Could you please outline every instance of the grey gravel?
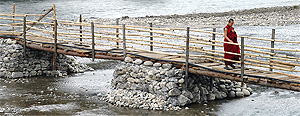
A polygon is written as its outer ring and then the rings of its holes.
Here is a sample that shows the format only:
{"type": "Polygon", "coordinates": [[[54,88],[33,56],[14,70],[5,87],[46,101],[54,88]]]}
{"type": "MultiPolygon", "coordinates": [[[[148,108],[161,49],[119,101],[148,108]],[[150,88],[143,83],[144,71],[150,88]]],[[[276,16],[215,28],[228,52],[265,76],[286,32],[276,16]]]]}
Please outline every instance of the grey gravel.
{"type": "MultiPolygon", "coordinates": [[[[184,28],[188,26],[192,28],[215,27],[224,27],[227,23],[228,19],[233,18],[236,26],[284,26],[289,25],[300,24],[300,5],[295,5],[293,6],[282,6],[263,8],[257,8],[244,10],[223,12],[213,13],[200,13],[181,15],[174,14],[174,15],[151,16],[141,17],[130,17],[122,18],[120,21],[121,24],[136,25],[140,25],[149,26],[149,23],[153,23],[154,26],[161,27],[177,27],[184,28]]],[[[115,19],[101,18],[97,19],[93,19],[87,20],[89,22],[94,21],[103,24],[115,24],[115,19]]]]}

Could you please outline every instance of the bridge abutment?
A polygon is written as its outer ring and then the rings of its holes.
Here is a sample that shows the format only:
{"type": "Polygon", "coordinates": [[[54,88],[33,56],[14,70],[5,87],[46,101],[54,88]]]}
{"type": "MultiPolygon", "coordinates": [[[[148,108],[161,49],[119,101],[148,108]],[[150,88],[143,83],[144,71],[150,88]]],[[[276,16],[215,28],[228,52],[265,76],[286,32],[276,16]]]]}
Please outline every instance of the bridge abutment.
{"type": "Polygon", "coordinates": [[[83,72],[91,68],[83,64],[81,64],[75,61],[73,57],[68,57],[65,55],[59,54],[57,57],[56,70],[52,72],[52,59],[53,53],[51,52],[38,50],[34,49],[26,48],[26,53],[24,57],[23,50],[23,46],[19,44],[17,44],[16,40],[10,39],[0,39],[0,56],[1,54],[0,63],[0,77],[9,78],[35,77],[36,76],[65,76],[70,73],[74,73],[83,72]]]}
{"type": "Polygon", "coordinates": [[[111,82],[112,90],[103,98],[109,102],[118,106],[124,106],[128,107],[145,109],[158,110],[179,110],[181,106],[186,106],[193,103],[204,103],[212,100],[229,98],[249,96],[253,90],[251,88],[241,87],[241,83],[232,81],[200,75],[189,74],[188,80],[185,80],[185,72],[172,66],[172,64],[165,64],[155,63],[148,61],[143,62],[143,61],[137,58],[134,62],[131,58],[127,57],[123,63],[115,68],[114,77],[111,82]],[[184,86],[185,81],[187,81],[187,86],[184,86]],[[211,78],[213,80],[211,85],[211,78]]]}

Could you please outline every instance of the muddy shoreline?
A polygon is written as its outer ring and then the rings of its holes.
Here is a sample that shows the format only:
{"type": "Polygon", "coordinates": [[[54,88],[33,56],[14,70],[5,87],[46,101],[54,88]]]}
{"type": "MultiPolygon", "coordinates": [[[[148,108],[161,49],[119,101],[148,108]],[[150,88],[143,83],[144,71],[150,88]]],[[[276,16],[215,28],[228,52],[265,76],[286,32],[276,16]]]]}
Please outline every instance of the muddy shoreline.
{"type": "MultiPolygon", "coordinates": [[[[195,28],[219,27],[222,27],[227,24],[228,19],[233,18],[236,26],[284,26],[291,25],[300,24],[300,5],[295,5],[293,6],[282,6],[262,8],[257,8],[244,10],[234,11],[223,12],[211,13],[201,13],[181,15],[174,14],[174,15],[149,16],[143,17],[133,17],[123,16],[120,20],[120,24],[135,25],[149,25],[149,23],[153,23],[154,26],[161,27],[185,27],[189,26],[195,28]]],[[[92,21],[96,22],[100,24],[115,24],[117,19],[100,18],[98,19],[92,19],[84,20],[89,22],[92,21]]]]}

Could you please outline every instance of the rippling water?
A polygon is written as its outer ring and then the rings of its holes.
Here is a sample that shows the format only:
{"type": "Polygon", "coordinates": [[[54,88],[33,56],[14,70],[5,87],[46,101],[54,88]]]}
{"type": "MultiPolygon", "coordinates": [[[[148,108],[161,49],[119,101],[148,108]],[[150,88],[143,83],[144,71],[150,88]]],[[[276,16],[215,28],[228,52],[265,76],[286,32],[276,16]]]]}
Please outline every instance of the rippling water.
{"type": "Polygon", "coordinates": [[[78,18],[80,13],[85,17],[100,18],[118,18],[124,16],[136,17],[140,16],[153,15],[159,15],[182,14],[198,13],[207,12],[219,12],[235,10],[247,9],[263,7],[283,6],[292,5],[298,5],[300,2],[300,0],[259,0],[255,1],[251,0],[87,0],[24,0],[0,0],[0,12],[3,13],[12,12],[12,5],[15,1],[16,5],[16,13],[42,13],[44,9],[48,9],[52,7],[52,4],[56,4],[58,19],[71,19],[78,18]]]}

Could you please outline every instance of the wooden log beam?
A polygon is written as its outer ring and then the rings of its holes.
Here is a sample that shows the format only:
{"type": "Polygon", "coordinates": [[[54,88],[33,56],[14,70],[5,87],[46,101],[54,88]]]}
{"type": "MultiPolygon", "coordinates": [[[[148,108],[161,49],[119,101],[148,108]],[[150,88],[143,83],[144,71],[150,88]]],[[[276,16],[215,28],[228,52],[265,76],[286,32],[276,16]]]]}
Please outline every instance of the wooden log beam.
{"type": "MultiPolygon", "coordinates": [[[[55,9],[53,7],[49,10],[38,19],[37,22],[41,21],[41,20],[53,10],[55,9]]],[[[35,21],[33,24],[30,24],[32,25],[25,30],[27,31],[33,26],[37,23],[35,21]]]]}
{"type": "MultiPolygon", "coordinates": [[[[82,57],[91,58],[91,55],[78,53],[74,51],[66,51],[62,49],[57,49],[57,53],[62,54],[76,56],[82,57]]],[[[46,48],[37,44],[27,44],[25,45],[29,48],[33,48],[34,49],[46,51],[52,52],[56,51],[52,48],[46,48]]],[[[95,58],[102,59],[120,60],[122,61],[125,59],[122,57],[115,57],[104,55],[97,54],[96,53],[95,58]]],[[[23,45],[24,43],[20,41],[16,41],[20,44],[23,45]]]]}
{"type": "MultiPolygon", "coordinates": [[[[230,80],[237,81],[241,82],[243,80],[240,77],[236,76],[226,75],[226,74],[210,71],[196,70],[192,68],[190,68],[189,71],[191,73],[199,75],[203,75],[216,78],[228,79],[230,80]]],[[[279,84],[269,83],[262,81],[254,82],[250,80],[245,79],[244,82],[247,83],[258,85],[267,86],[278,88],[292,90],[296,91],[300,91],[300,86],[294,86],[290,84],[286,83],[287,84],[279,84]]],[[[182,69],[184,69],[183,67],[182,69]]]]}

